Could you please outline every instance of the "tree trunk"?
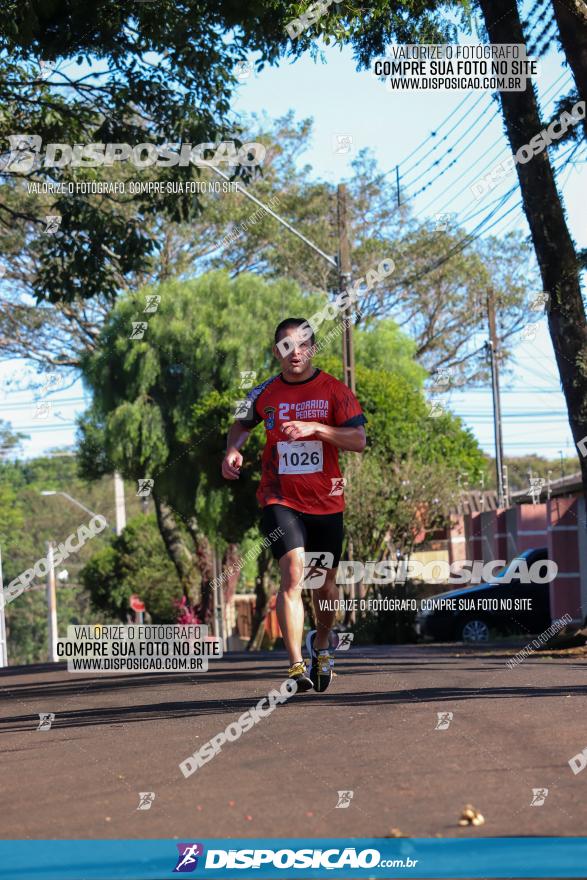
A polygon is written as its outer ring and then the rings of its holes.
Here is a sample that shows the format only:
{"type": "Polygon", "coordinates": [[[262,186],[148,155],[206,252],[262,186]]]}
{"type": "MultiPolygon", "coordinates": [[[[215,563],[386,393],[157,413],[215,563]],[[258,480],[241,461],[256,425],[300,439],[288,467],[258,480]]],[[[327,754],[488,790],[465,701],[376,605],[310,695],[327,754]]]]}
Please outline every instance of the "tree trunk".
{"type": "MultiPolygon", "coordinates": [[[[548,324],[569,415],[569,421],[576,446],[587,434],[587,325],[580,287],[578,262],[548,156],[545,150],[524,163],[516,163],[524,207],[540,269],[544,292],[549,292],[548,324]]],[[[529,83],[524,92],[500,92],[500,99],[508,137],[514,153],[542,129],[534,87],[529,83]]],[[[491,43],[525,43],[516,0],[479,0],[491,43]]],[[[584,492],[587,498],[587,460],[579,451],[584,492]]]]}
{"type": "Polygon", "coordinates": [[[233,571],[224,581],[224,593],[225,603],[230,603],[234,597],[236,592],[236,588],[240,575],[240,571],[236,568],[236,564],[239,558],[238,545],[235,543],[230,543],[227,547],[222,560],[222,568],[223,573],[232,567],[233,571]]]}
{"type": "Polygon", "coordinates": [[[212,621],[213,605],[213,591],[211,585],[214,575],[213,550],[208,539],[200,529],[195,517],[190,517],[186,522],[186,526],[194,543],[196,562],[201,577],[200,602],[200,618],[203,625],[210,626],[212,621]]]}
{"type": "Polygon", "coordinates": [[[255,581],[255,593],[256,597],[255,610],[253,615],[251,631],[251,636],[246,648],[247,651],[252,650],[253,646],[256,641],[259,630],[263,625],[267,611],[269,596],[268,570],[271,558],[270,554],[267,548],[263,548],[260,553],[257,559],[257,575],[255,581]]]}
{"type": "MultiPolygon", "coordinates": [[[[572,70],[580,99],[587,100],[587,7],[584,0],[552,0],[554,12],[558,27],[560,40],[567,60],[572,70]]],[[[583,118],[584,131],[587,138],[587,118],[583,118]]]]}
{"type": "Polygon", "coordinates": [[[159,528],[169,556],[175,567],[182,587],[183,594],[190,605],[198,602],[199,586],[198,572],[194,557],[188,549],[183,540],[172,510],[169,504],[153,492],[153,499],[159,528]]]}

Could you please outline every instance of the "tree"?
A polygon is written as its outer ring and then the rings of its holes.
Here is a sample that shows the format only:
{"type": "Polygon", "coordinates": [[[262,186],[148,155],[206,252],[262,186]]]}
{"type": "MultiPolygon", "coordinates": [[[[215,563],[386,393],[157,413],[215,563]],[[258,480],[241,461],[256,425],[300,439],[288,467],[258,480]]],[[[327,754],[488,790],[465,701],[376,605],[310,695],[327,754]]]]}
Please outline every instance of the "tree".
{"type": "MultiPolygon", "coordinates": [[[[577,88],[577,96],[585,97],[587,93],[587,10],[582,0],[552,0],[552,7],[558,28],[558,35],[567,60],[572,70],[577,88]]],[[[583,119],[583,129],[587,137],[587,113],[583,119]]],[[[539,4],[535,4],[534,11],[539,4]]]]}
{"type": "MultiPolygon", "coordinates": [[[[114,517],[114,495],[111,478],[91,484],[80,480],[76,472],[77,464],[75,458],[69,456],[51,458],[45,456],[34,459],[20,460],[16,458],[0,462],[0,547],[2,558],[4,587],[46,555],[46,541],[63,542],[90,518],[61,496],[42,497],[41,490],[64,490],[112,522],[114,517]]],[[[47,612],[44,579],[34,579],[26,592],[7,604],[6,613],[9,659],[12,664],[45,661],[47,656],[47,612]]],[[[108,541],[108,530],[104,530],[57,567],[57,574],[68,571],[67,583],[57,580],[57,606],[60,637],[65,637],[67,625],[109,622],[109,618],[91,606],[90,597],[79,581],[79,571],[95,552],[108,541]]],[[[140,511],[138,500],[126,490],[126,505],[130,516],[140,511]]]]}
{"type": "MultiPolygon", "coordinates": [[[[576,446],[587,434],[587,324],[580,282],[581,264],[568,228],[549,157],[545,149],[528,162],[516,164],[523,205],[539,267],[543,289],[549,293],[548,324],[569,415],[569,422],[576,446]]],[[[276,39],[275,54],[297,57],[306,49],[318,53],[314,40],[318,32],[328,43],[351,44],[359,67],[368,67],[372,59],[383,54],[389,44],[398,41],[421,43],[446,41],[454,32],[454,13],[470,29],[472,5],[464,2],[442,6],[434,1],[415,4],[414,15],[408,17],[403,30],[400,23],[407,6],[394,0],[376,0],[366,16],[363,10],[344,5],[331,9],[289,46],[283,38],[276,39]]],[[[499,95],[507,136],[514,154],[542,130],[543,126],[534,87],[530,81],[523,92],[500,91],[499,95]]],[[[481,12],[488,40],[493,44],[517,44],[527,46],[516,0],[479,0],[475,5],[481,12]]],[[[560,38],[574,72],[579,90],[584,83],[585,59],[585,11],[573,0],[562,15],[561,4],[555,3],[555,12],[561,28],[560,38]]],[[[580,456],[584,490],[587,498],[587,457],[580,456]]],[[[281,5],[275,16],[282,13],[281,5]]]]}
{"type": "MultiPolygon", "coordinates": [[[[527,244],[516,234],[461,250],[462,232],[457,229],[436,230],[432,223],[416,223],[407,208],[397,211],[395,183],[386,178],[366,151],[356,158],[348,188],[354,278],[364,277],[380,260],[393,256],[397,267],[390,277],[360,295],[358,326],[390,316],[415,339],[418,359],[431,372],[451,365],[453,385],[487,380],[487,365],[477,338],[485,323],[485,294],[491,285],[500,304],[502,359],[506,362],[510,352],[508,342],[526,320],[528,294],[539,287],[527,244]]],[[[237,193],[208,193],[201,196],[202,213],[188,224],[163,222],[159,211],[143,222],[146,237],[157,236],[162,249],[142,263],[140,271],[130,271],[120,278],[120,291],[155,284],[170,277],[192,277],[209,268],[224,268],[233,276],[248,271],[270,278],[292,277],[304,290],[327,294],[336,288],[338,281],[331,267],[278,224],[271,216],[237,193]]],[[[12,257],[5,265],[12,285],[0,314],[0,350],[4,356],[25,357],[37,364],[77,368],[85,351],[94,349],[112,298],[100,293],[90,300],[80,297],[67,302],[32,304],[12,257]]],[[[267,147],[262,176],[250,184],[255,194],[331,254],[336,251],[336,198],[332,185],[311,179],[310,168],[296,166],[311,137],[311,123],[307,120],[296,123],[290,113],[272,124],[265,118],[249,120],[247,130],[267,147]]],[[[24,244],[15,242],[13,254],[20,254],[24,244]]]]}
{"type": "MultiPolygon", "coordinates": [[[[516,165],[523,203],[539,265],[544,289],[551,296],[547,311],[549,329],[569,416],[569,421],[576,447],[587,434],[587,323],[580,282],[580,265],[568,227],[551,164],[546,151],[542,151],[529,162],[516,165]]],[[[533,84],[529,84],[522,92],[500,92],[499,96],[508,138],[514,153],[543,128],[533,84]]],[[[493,44],[508,43],[526,44],[516,0],[478,0],[489,38],[493,44]]],[[[587,459],[580,455],[584,492],[587,499],[587,459]]]]}
{"type": "MultiPolygon", "coordinates": [[[[368,447],[362,458],[343,454],[343,460],[348,467],[349,485],[347,514],[348,534],[353,536],[353,551],[358,559],[379,559],[393,547],[410,553],[419,534],[443,524],[458,489],[458,474],[466,469],[474,481],[486,470],[485,458],[470,430],[463,426],[461,419],[448,412],[432,417],[419,381],[415,384],[399,371],[387,367],[387,358],[382,358],[386,366],[374,359],[374,368],[367,368],[358,362],[356,372],[357,394],[367,419],[368,447]]],[[[323,367],[341,379],[340,361],[332,357],[322,360],[323,367]]]]}
{"type": "MultiPolygon", "coordinates": [[[[126,5],[110,0],[92,8],[80,0],[57,0],[48,7],[29,0],[21,4],[9,2],[0,26],[0,92],[3,110],[0,116],[0,139],[12,138],[13,152],[4,154],[1,171],[4,184],[0,189],[0,228],[9,234],[11,251],[22,250],[25,243],[29,259],[18,268],[28,276],[38,299],[69,301],[102,295],[114,297],[127,273],[138,273],[158,247],[157,228],[145,222],[157,212],[162,218],[189,221],[200,209],[197,193],[143,192],[130,197],[116,193],[79,198],[75,192],[28,194],[27,183],[60,184],[95,181],[96,171],[87,157],[80,167],[26,162],[15,139],[26,132],[46,144],[152,144],[179,143],[194,145],[238,138],[228,114],[230,96],[238,81],[234,68],[247,57],[247,38],[237,27],[231,10],[206,8],[194,0],[153,5],[144,3],[126,5]],[[46,214],[61,216],[58,234],[44,234],[46,214]]],[[[191,180],[196,169],[190,162],[183,167],[157,168],[159,180],[191,180]]],[[[129,163],[120,162],[106,178],[129,179],[129,163]]],[[[154,174],[141,172],[142,180],[152,179],[154,174]]],[[[245,180],[250,172],[241,164],[245,180]]]]}
{"type": "Polygon", "coordinates": [[[192,282],[168,281],[156,288],[121,298],[107,319],[96,351],[84,358],[84,379],[95,399],[80,425],[81,455],[85,475],[93,478],[116,469],[131,480],[153,479],[152,493],[159,528],[186,597],[193,604],[198,604],[212,577],[210,537],[219,531],[226,543],[236,543],[257,517],[252,463],[237,485],[229,487],[221,480],[219,469],[226,431],[234,416],[235,402],[245,394],[240,386],[240,371],[256,371],[260,377],[272,374],[270,348],[275,326],[282,316],[274,304],[281,303],[286,315],[319,307],[318,297],[304,297],[293,283],[284,281],[267,283],[252,275],[243,275],[231,281],[225,272],[214,272],[192,282]],[[162,297],[155,314],[150,315],[143,339],[129,340],[133,320],[140,319],[148,293],[162,297]]]}
{"type": "Polygon", "coordinates": [[[446,525],[450,507],[457,501],[459,491],[457,479],[460,463],[458,459],[442,462],[427,461],[413,452],[392,461],[375,450],[358,462],[352,469],[347,492],[347,510],[346,521],[348,532],[352,536],[354,557],[361,560],[380,561],[396,551],[406,556],[410,554],[424,533],[446,525]]]}
{"type": "MultiPolygon", "coordinates": [[[[109,316],[97,350],[84,362],[84,377],[95,398],[81,425],[81,458],[85,475],[96,476],[117,469],[130,480],[152,479],[158,526],[187,598],[197,605],[211,577],[210,543],[220,549],[238,543],[257,518],[256,491],[263,431],[252,432],[240,481],[228,486],[222,479],[219,468],[227,429],[233,419],[236,401],[246,393],[239,387],[240,371],[255,371],[257,382],[276,372],[270,351],[275,323],[288,314],[307,315],[319,311],[325,300],[317,295],[305,296],[290,282],[266,282],[255,276],[243,274],[231,280],[225,272],[213,272],[189,282],[168,281],[151,291],[121,298],[109,316]],[[129,340],[133,320],[139,316],[147,294],[161,297],[157,310],[149,319],[142,339],[129,340]]],[[[414,344],[388,319],[356,331],[359,390],[368,414],[370,437],[388,460],[398,461],[415,445],[433,461],[458,460],[473,472],[477,462],[476,444],[451,416],[430,420],[422,390],[425,371],[413,361],[414,344]]],[[[327,371],[340,374],[340,337],[335,334],[315,362],[327,371]]],[[[329,322],[319,330],[327,340],[334,322],[329,322]]]]}
{"type": "MultiPolygon", "coordinates": [[[[529,478],[530,470],[533,476],[542,478],[547,482],[549,478],[554,481],[573,474],[580,470],[580,466],[576,457],[571,457],[548,460],[541,456],[534,454],[513,457],[504,457],[504,463],[507,468],[509,492],[529,491],[531,484],[529,478]]],[[[486,489],[496,489],[495,470],[494,459],[488,458],[488,472],[484,484],[486,489]]],[[[469,482],[469,489],[477,488],[469,482]]]]}
{"type": "MultiPolygon", "coordinates": [[[[357,364],[357,390],[368,420],[369,442],[387,462],[397,462],[415,455],[419,461],[439,465],[445,463],[452,467],[469,471],[473,478],[480,475],[485,467],[479,447],[470,429],[463,426],[461,419],[448,412],[430,416],[431,409],[422,392],[421,387],[415,386],[387,366],[378,365],[376,369],[367,369],[357,364]]],[[[340,366],[328,361],[330,372],[340,377],[340,366]]]]}
{"type": "Polygon", "coordinates": [[[177,615],[177,605],[182,595],[174,567],[168,556],[154,515],[141,515],[131,518],[121,534],[113,539],[111,543],[95,553],[80,573],[80,579],[89,593],[94,607],[103,611],[116,618],[126,621],[129,610],[129,599],[132,594],[138,594],[145,603],[147,611],[154,622],[175,622],[177,615]]]}
{"type": "MultiPolygon", "coordinates": [[[[408,206],[397,207],[396,183],[383,173],[366,149],[352,162],[352,174],[347,182],[353,279],[360,279],[383,259],[394,258],[395,272],[371,289],[360,293],[357,326],[369,319],[390,317],[416,341],[417,359],[431,372],[451,367],[453,386],[488,380],[487,364],[477,335],[486,330],[486,295],[490,288],[500,305],[501,361],[506,362],[510,355],[509,342],[527,320],[528,301],[540,286],[531,249],[520,233],[510,233],[502,239],[492,238],[463,247],[465,232],[454,225],[446,230],[435,229],[435,223],[415,221],[408,206]]],[[[327,293],[337,289],[338,280],[333,269],[292,235],[283,232],[270,215],[257,212],[243,196],[233,195],[204,212],[200,222],[211,265],[232,272],[255,271],[271,277],[293,277],[303,289],[327,293]]],[[[291,114],[275,122],[268,143],[262,178],[252,185],[255,193],[328,253],[336,253],[336,191],[332,185],[311,180],[308,167],[297,170],[294,162],[307,146],[311,128],[307,120],[295,128],[291,114]]],[[[252,120],[248,128],[258,130],[259,122],[252,120]]]]}
{"type": "MultiPolygon", "coordinates": [[[[346,530],[352,541],[352,558],[364,561],[392,560],[397,552],[402,557],[409,556],[424,534],[445,525],[459,493],[459,475],[464,469],[476,480],[486,469],[484,456],[470,431],[463,427],[460,419],[447,412],[433,417],[419,385],[414,386],[402,376],[380,369],[368,369],[357,365],[357,392],[367,418],[368,449],[359,459],[351,455],[344,456],[344,473],[348,480],[347,489],[346,530]]],[[[400,599],[404,594],[404,586],[397,589],[400,599]]],[[[403,623],[396,634],[405,635],[403,623]]]]}

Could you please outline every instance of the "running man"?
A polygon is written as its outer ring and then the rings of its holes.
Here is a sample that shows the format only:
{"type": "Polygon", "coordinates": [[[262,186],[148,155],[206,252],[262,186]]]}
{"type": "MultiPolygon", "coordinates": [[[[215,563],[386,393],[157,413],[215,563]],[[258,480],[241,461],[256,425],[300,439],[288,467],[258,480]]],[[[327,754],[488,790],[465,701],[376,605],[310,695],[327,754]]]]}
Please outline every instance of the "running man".
{"type": "Polygon", "coordinates": [[[235,421],[228,434],[226,453],[222,463],[222,474],[227,479],[238,480],[243,460],[240,450],[254,427],[264,421],[267,441],[262,456],[262,473],[257,495],[262,511],[262,531],[266,537],[279,528],[280,537],[271,544],[273,555],[279,564],[281,582],[277,600],[277,615],[290,662],[289,677],[296,681],[299,691],[313,689],[322,693],[331,682],[333,661],[330,655],[330,635],[336,614],[331,603],[339,598],[336,573],[342,550],[344,497],[338,458],[338,449],[361,453],[366,446],[365,417],[355,396],[348,387],[331,375],[312,366],[315,338],[304,318],[287,318],[276,327],[273,352],[282,370],[248,393],[249,412],[235,421]],[[306,642],[311,663],[308,671],[301,652],[304,618],[302,586],[311,587],[318,630],[309,632],[306,642]],[[320,608],[320,600],[330,600],[326,607],[320,608]],[[311,579],[318,585],[312,588],[311,579]]]}

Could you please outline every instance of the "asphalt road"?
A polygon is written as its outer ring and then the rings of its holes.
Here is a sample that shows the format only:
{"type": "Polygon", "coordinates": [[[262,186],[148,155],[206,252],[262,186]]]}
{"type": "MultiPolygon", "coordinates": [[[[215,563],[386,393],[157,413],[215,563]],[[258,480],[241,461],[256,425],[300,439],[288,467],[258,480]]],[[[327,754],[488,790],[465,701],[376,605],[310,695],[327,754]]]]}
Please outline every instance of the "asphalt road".
{"type": "Polygon", "coordinates": [[[574,774],[567,761],[586,747],[587,657],[580,653],[532,658],[511,670],[499,650],[467,650],[457,647],[414,647],[354,648],[337,658],[337,675],[327,693],[295,695],[186,780],[178,764],[284,680],[285,657],[277,654],[235,655],[211,662],[207,674],[72,675],[61,665],[12,668],[0,673],[1,838],[153,838],[386,836],[395,828],[408,837],[460,836],[584,835],[587,816],[587,771],[574,774]],[[468,802],[486,817],[482,826],[459,827],[458,818],[468,802]],[[533,787],[549,789],[543,806],[530,806],[533,787]],[[56,713],[50,730],[38,730],[39,713],[56,713]],[[155,792],[150,809],[138,810],[139,792],[155,792]],[[447,729],[437,729],[439,711],[454,713],[447,729]],[[338,791],[353,791],[349,806],[337,808],[338,791]]]}

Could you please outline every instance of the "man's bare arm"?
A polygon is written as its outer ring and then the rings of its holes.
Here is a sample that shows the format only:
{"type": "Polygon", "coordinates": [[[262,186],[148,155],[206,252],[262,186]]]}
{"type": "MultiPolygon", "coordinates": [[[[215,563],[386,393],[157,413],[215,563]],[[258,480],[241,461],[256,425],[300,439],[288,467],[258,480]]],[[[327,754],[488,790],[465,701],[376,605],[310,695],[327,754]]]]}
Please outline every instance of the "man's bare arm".
{"type": "Polygon", "coordinates": [[[244,428],[240,422],[235,421],[228,432],[227,439],[227,451],[232,448],[239,450],[244,444],[248,438],[250,431],[244,428]]]}
{"type": "Polygon", "coordinates": [[[363,426],[349,427],[340,427],[325,425],[318,422],[315,434],[317,438],[331,443],[336,446],[341,450],[352,451],[360,453],[364,451],[366,444],[366,434],[363,426]]]}
{"type": "Polygon", "coordinates": [[[240,422],[236,421],[231,427],[227,436],[227,447],[225,456],[222,463],[222,474],[224,478],[234,480],[239,478],[243,460],[243,456],[239,451],[246,441],[249,435],[250,431],[244,428],[240,422]]]}
{"type": "Polygon", "coordinates": [[[282,431],[291,440],[297,440],[315,438],[331,443],[342,450],[362,453],[366,445],[366,434],[363,426],[351,427],[339,427],[326,425],[311,421],[289,421],[282,426],[282,431]]]}

